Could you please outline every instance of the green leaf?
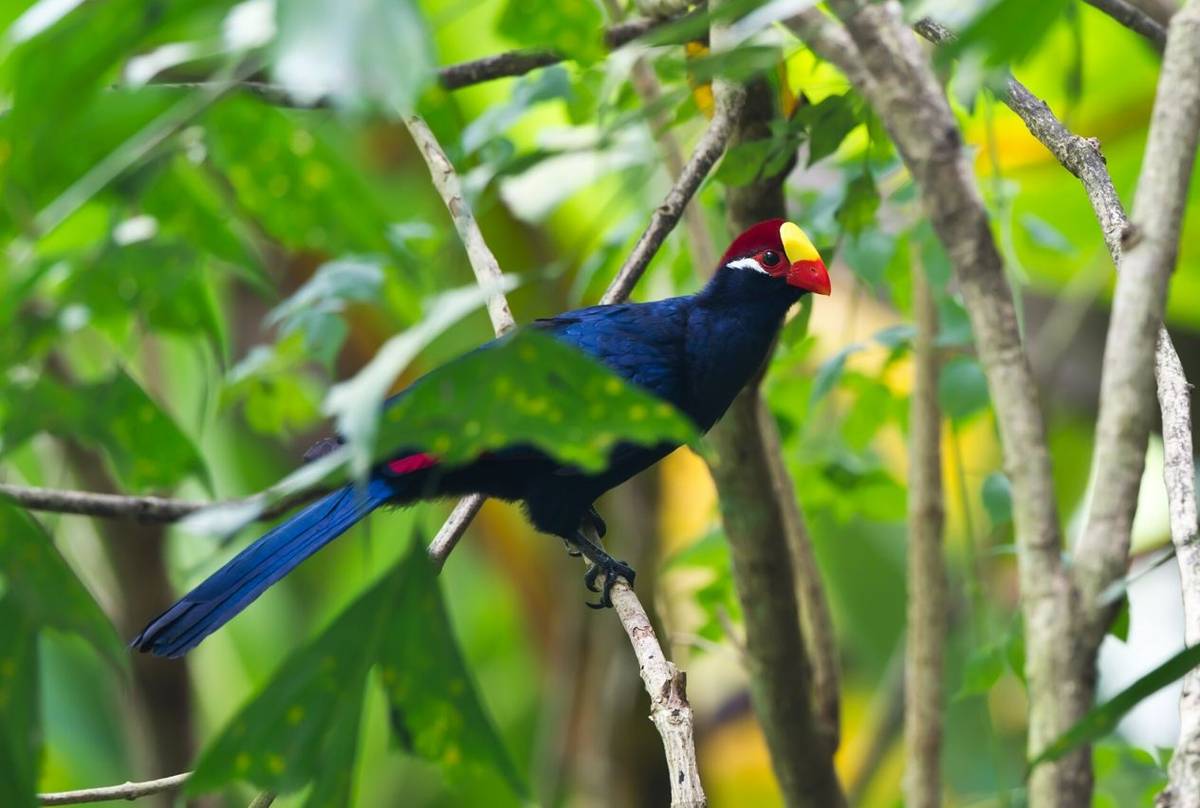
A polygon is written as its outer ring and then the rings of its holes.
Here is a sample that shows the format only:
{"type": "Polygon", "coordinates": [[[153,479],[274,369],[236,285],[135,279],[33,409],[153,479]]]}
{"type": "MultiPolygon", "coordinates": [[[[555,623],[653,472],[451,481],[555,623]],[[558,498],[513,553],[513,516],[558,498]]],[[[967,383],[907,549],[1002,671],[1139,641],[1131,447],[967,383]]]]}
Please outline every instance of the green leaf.
{"type": "Polygon", "coordinates": [[[82,636],[103,656],[122,669],[127,661],[126,649],[110,622],[59,553],[53,542],[36,521],[16,506],[0,501],[0,568],[6,581],[4,597],[18,605],[25,619],[37,629],[47,627],[82,636]]]}
{"type": "Polygon", "coordinates": [[[1060,17],[1068,4],[1068,0],[1049,0],[1034,2],[1027,0],[998,0],[977,16],[961,32],[957,39],[946,44],[941,50],[945,59],[957,58],[968,50],[976,50],[982,53],[984,67],[1000,67],[1019,62],[1036,50],[1051,27],[1060,17]]]}
{"type": "Polygon", "coordinates": [[[697,437],[692,423],[669,403],[626,381],[578,350],[534,329],[522,329],[437,369],[405,392],[380,420],[376,457],[389,455],[399,449],[429,451],[448,464],[469,460],[484,452],[516,445],[532,445],[563,462],[591,471],[602,468],[619,442],[651,445],[661,442],[683,444],[697,437]]]}
{"type": "Polygon", "coordinates": [[[946,363],[941,370],[938,382],[939,403],[944,413],[954,421],[961,421],[985,409],[989,404],[989,398],[986,378],[980,365],[973,357],[958,357],[946,363]]]}
{"type": "Polygon", "coordinates": [[[1103,737],[1113,731],[1122,718],[1139,703],[1162,688],[1181,678],[1200,664],[1200,645],[1187,648],[1167,660],[1104,703],[1095,706],[1076,724],[1049,744],[1028,763],[1029,770],[1042,763],[1057,760],[1074,749],[1103,737]]]}
{"type": "Polygon", "coordinates": [[[989,474],[982,485],[981,496],[985,510],[993,526],[997,527],[1008,523],[1012,520],[1012,500],[1011,483],[1003,472],[997,471],[989,474]]]}
{"type": "Polygon", "coordinates": [[[974,650],[967,661],[961,686],[953,700],[960,700],[973,696],[987,694],[1005,672],[1007,665],[1007,650],[1005,644],[993,644],[974,650]]]}
{"type": "Polygon", "coordinates": [[[334,0],[294,0],[280,5],[277,12],[279,30],[273,53],[272,73],[276,80],[299,98],[312,101],[327,97],[344,107],[381,106],[387,113],[410,113],[418,97],[437,75],[431,37],[416,0],[361,0],[350,5],[334,0]]]}
{"type": "Polygon", "coordinates": [[[35,795],[41,752],[38,688],[38,664],[35,629],[15,596],[11,594],[0,595],[0,804],[17,808],[30,808],[38,804],[35,795]]]}
{"type": "Polygon", "coordinates": [[[267,316],[268,325],[278,327],[280,334],[285,337],[296,332],[303,333],[305,350],[318,357],[327,364],[331,363],[340,349],[347,330],[342,316],[347,302],[377,299],[384,282],[384,272],[377,260],[348,257],[325,263],[290,297],[275,307],[267,316]]]}
{"type": "Polygon", "coordinates": [[[221,398],[223,406],[243,405],[246,422],[257,432],[274,435],[288,434],[313,426],[320,418],[320,404],[323,392],[317,380],[309,376],[306,369],[310,359],[304,333],[296,332],[272,345],[256,345],[227,375],[221,398]]]}
{"type": "Polygon", "coordinates": [[[406,731],[403,736],[415,754],[439,764],[451,779],[461,778],[472,770],[486,767],[500,774],[518,796],[528,793],[481,702],[472,675],[458,647],[433,568],[420,542],[415,542],[395,577],[402,579],[400,599],[382,640],[379,659],[379,676],[392,707],[393,726],[400,721],[406,731]]]}
{"type": "Polygon", "coordinates": [[[1127,596],[1121,600],[1121,604],[1108,629],[1109,634],[1124,643],[1128,641],[1128,636],[1130,628],[1130,602],[1127,596]]]}
{"type": "Polygon", "coordinates": [[[138,491],[172,486],[193,473],[207,483],[208,474],[197,447],[166,412],[123,370],[117,369],[111,376],[100,381],[66,387],[44,376],[29,385],[13,384],[7,388],[0,406],[0,454],[8,453],[37,433],[44,432],[82,441],[103,449],[126,488],[138,491]]]}
{"type": "Polygon", "coordinates": [[[769,139],[758,139],[739,143],[726,151],[720,165],[714,175],[715,179],[729,186],[738,187],[749,184],[761,175],[764,166],[771,153],[773,142],[769,139]]]}
{"type": "Polygon", "coordinates": [[[1039,247],[1060,254],[1069,254],[1073,252],[1074,248],[1070,241],[1050,223],[1031,213],[1026,212],[1020,216],[1020,223],[1032,242],[1039,247]]]}
{"type": "Polygon", "coordinates": [[[519,45],[542,49],[550,49],[566,54],[585,64],[604,56],[604,46],[599,33],[604,23],[599,6],[591,0],[507,0],[497,24],[497,31],[519,45]]]}
{"type": "Polygon", "coordinates": [[[832,95],[813,105],[800,108],[796,114],[797,121],[805,124],[809,132],[809,150],[808,161],[810,165],[834,153],[845,138],[860,122],[852,94],[848,93],[843,95],[832,95]]]}
{"type": "Polygon", "coordinates": [[[307,807],[349,805],[361,714],[369,670],[378,665],[389,700],[404,716],[402,740],[415,753],[440,765],[450,777],[478,767],[495,769],[519,794],[525,790],[478,698],[469,673],[457,647],[430,564],[420,541],[414,541],[405,558],[378,580],[313,640],[289,657],[258,694],[252,698],[206,747],[186,788],[189,794],[205,794],[235,781],[247,781],[262,789],[289,794],[312,782],[307,807]]]}
{"type": "Polygon", "coordinates": [[[846,361],[851,354],[860,350],[864,347],[859,344],[853,344],[844,348],[832,357],[821,364],[815,375],[810,396],[810,406],[816,403],[826,396],[834,387],[844,371],[846,361]]]}
{"type": "Polygon", "coordinates": [[[847,185],[844,197],[834,216],[847,234],[856,235],[869,228],[874,223],[875,215],[880,203],[880,197],[873,178],[869,170],[865,170],[847,185]]]}

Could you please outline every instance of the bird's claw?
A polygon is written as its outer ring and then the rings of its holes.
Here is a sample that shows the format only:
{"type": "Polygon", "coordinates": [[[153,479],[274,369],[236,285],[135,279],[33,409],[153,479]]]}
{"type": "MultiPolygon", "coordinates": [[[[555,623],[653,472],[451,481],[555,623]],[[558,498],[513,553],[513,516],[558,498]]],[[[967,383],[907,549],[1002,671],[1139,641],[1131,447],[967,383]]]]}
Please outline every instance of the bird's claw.
{"type": "Polygon", "coordinates": [[[613,604],[611,597],[611,590],[619,578],[624,578],[631,588],[634,583],[636,572],[625,562],[610,558],[603,562],[590,564],[584,576],[585,585],[589,591],[600,593],[600,597],[597,602],[585,601],[586,605],[594,609],[612,608],[613,604]],[[603,575],[603,586],[597,587],[597,579],[603,575]]]}
{"type": "Polygon", "coordinates": [[[607,527],[605,522],[594,507],[590,507],[587,514],[592,524],[597,536],[602,539],[607,535],[607,527]]]}

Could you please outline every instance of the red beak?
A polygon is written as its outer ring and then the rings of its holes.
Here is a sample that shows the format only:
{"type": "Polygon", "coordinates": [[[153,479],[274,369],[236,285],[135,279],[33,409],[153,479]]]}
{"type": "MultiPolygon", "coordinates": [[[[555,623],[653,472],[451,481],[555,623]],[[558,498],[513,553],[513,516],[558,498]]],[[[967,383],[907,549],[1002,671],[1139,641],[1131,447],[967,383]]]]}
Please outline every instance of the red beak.
{"type": "Polygon", "coordinates": [[[786,282],[791,285],[812,293],[822,295],[831,295],[831,283],[827,269],[821,260],[803,260],[792,263],[787,273],[786,282]]]}

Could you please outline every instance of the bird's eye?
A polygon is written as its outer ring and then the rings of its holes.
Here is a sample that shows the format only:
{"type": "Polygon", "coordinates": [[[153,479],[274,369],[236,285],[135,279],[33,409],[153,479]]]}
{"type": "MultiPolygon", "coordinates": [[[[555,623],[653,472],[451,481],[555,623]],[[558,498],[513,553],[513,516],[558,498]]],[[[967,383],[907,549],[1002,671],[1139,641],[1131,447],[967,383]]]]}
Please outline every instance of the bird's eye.
{"type": "Polygon", "coordinates": [[[762,261],[765,266],[776,266],[780,261],[780,257],[777,252],[768,250],[762,254],[762,261]]]}

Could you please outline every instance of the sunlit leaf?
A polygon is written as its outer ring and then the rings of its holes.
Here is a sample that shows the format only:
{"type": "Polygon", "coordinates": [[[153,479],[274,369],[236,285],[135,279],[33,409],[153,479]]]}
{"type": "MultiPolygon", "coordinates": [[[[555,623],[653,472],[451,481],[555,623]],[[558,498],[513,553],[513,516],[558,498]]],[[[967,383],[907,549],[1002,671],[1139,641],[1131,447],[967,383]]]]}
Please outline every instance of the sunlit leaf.
{"type": "Polygon", "coordinates": [[[605,51],[600,33],[603,22],[600,7],[590,0],[507,0],[498,20],[497,29],[503,35],[520,45],[557,51],[585,63],[599,58],[605,51]]]}
{"type": "Polygon", "coordinates": [[[977,49],[984,54],[984,64],[989,67],[1005,66],[1022,60],[1039,46],[1052,25],[1060,18],[1068,4],[1067,0],[1049,0],[1033,3],[1022,0],[997,0],[979,14],[962,30],[957,38],[942,47],[943,58],[952,59],[969,49],[977,49]]]}
{"type": "Polygon", "coordinates": [[[693,425],[671,405],[621,378],[574,348],[532,329],[523,329],[438,369],[410,388],[387,411],[380,425],[378,444],[385,455],[403,447],[431,452],[446,464],[471,459],[484,452],[519,445],[532,445],[563,461],[591,470],[601,469],[615,446],[623,441],[646,445],[662,442],[685,443],[696,437],[693,425]]]}
{"type": "Polygon", "coordinates": [[[277,81],[297,97],[311,103],[327,97],[348,108],[375,104],[390,113],[410,111],[424,88],[434,79],[436,62],[426,26],[418,4],[412,0],[367,0],[347,5],[336,0],[295,0],[279,4],[278,35],[274,48],[273,73],[277,81]]]}

